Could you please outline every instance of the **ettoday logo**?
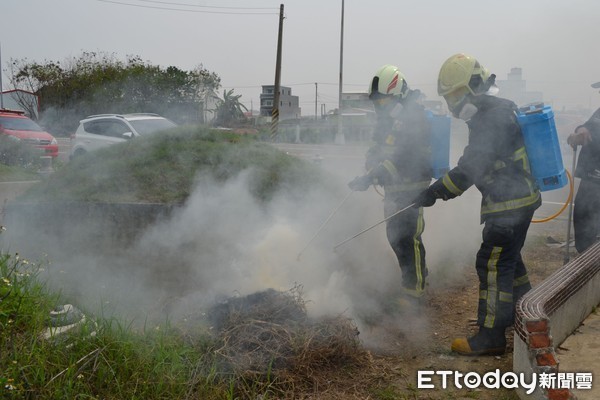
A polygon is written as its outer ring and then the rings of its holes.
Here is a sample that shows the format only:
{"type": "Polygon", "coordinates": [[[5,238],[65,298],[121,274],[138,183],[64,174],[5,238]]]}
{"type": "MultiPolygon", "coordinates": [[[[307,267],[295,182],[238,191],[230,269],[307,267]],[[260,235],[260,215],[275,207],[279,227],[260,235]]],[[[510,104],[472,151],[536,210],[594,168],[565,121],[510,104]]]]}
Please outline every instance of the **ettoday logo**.
{"type": "Polygon", "coordinates": [[[490,389],[497,389],[504,388],[508,389],[525,388],[527,394],[531,394],[535,389],[537,385],[537,377],[534,372],[531,377],[527,377],[522,373],[519,374],[511,372],[502,373],[498,368],[497,370],[488,372],[483,375],[475,372],[462,373],[457,371],[418,371],[417,382],[417,388],[422,389],[433,389],[437,387],[433,382],[433,377],[438,375],[441,379],[441,386],[444,390],[448,387],[449,382],[453,382],[454,386],[459,389],[465,388],[474,389],[482,387],[490,389]]]}
{"type": "Polygon", "coordinates": [[[502,388],[511,389],[524,388],[527,394],[531,394],[538,387],[542,389],[555,389],[553,388],[589,390],[592,389],[593,376],[591,372],[580,372],[574,373],[570,372],[554,373],[533,373],[529,376],[522,373],[507,372],[503,373],[498,369],[481,375],[475,372],[462,373],[457,371],[418,371],[417,382],[417,388],[422,389],[435,389],[436,385],[433,380],[441,380],[441,388],[446,389],[450,381],[456,388],[461,389],[465,387],[469,389],[474,389],[482,387],[489,389],[498,389],[502,388]]]}

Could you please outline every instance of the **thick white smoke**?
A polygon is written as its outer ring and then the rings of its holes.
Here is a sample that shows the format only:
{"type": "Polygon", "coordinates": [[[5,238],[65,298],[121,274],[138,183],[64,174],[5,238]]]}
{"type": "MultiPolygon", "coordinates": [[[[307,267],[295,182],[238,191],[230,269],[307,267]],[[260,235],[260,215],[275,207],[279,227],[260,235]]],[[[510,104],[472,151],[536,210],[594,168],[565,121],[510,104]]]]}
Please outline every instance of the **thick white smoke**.
{"type": "MultiPolygon", "coordinates": [[[[123,254],[107,254],[101,259],[86,257],[68,257],[50,268],[50,283],[69,299],[86,309],[108,316],[115,315],[141,323],[156,323],[193,316],[220,299],[238,295],[242,296],[271,288],[284,291],[300,285],[310,316],[342,315],[354,318],[365,342],[376,345],[377,336],[369,328],[375,319],[400,332],[428,327],[425,317],[395,315],[384,308],[400,294],[401,274],[397,261],[387,241],[384,223],[333,250],[337,244],[383,219],[383,198],[373,190],[354,193],[340,206],[348,190],[345,183],[361,172],[362,160],[358,159],[354,168],[334,168],[335,163],[325,167],[331,175],[331,191],[313,190],[300,199],[279,192],[269,203],[259,203],[251,193],[252,169],[224,183],[217,183],[206,177],[198,177],[198,183],[185,205],[144,233],[138,243],[123,254]],[[338,210],[315,238],[308,242],[334,210],[338,210]]],[[[426,227],[424,235],[429,273],[428,281],[430,290],[463,283],[464,268],[472,268],[480,238],[479,213],[479,197],[473,188],[461,198],[446,202],[439,201],[435,206],[425,210],[426,227]]]]}

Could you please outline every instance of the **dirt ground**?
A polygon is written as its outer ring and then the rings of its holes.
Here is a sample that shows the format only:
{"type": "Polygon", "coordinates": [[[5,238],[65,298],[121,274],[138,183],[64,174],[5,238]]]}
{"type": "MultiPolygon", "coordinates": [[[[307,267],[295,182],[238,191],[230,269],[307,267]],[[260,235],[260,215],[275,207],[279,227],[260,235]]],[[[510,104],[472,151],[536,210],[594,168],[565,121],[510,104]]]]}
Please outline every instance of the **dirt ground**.
{"type": "MultiPolygon", "coordinates": [[[[381,336],[379,343],[386,343],[386,348],[368,348],[372,358],[372,366],[359,372],[354,371],[344,375],[337,373],[326,377],[325,387],[315,388],[315,395],[306,398],[331,399],[476,399],[482,400],[519,399],[513,389],[458,389],[451,381],[446,389],[441,389],[441,378],[433,376],[434,389],[417,389],[417,371],[432,370],[450,370],[464,373],[477,372],[481,375],[498,369],[502,372],[512,372],[512,329],[508,332],[509,350],[504,356],[463,357],[450,352],[450,344],[453,338],[469,336],[478,330],[471,322],[475,317],[478,294],[477,278],[474,267],[465,268],[469,275],[464,282],[442,290],[428,290],[428,300],[424,312],[431,322],[427,327],[412,326],[399,329],[398,322],[392,322],[381,319],[368,334],[381,336]]],[[[546,243],[547,236],[541,234],[528,238],[523,254],[532,284],[536,284],[562,266],[565,253],[564,247],[552,247],[546,243]]]]}

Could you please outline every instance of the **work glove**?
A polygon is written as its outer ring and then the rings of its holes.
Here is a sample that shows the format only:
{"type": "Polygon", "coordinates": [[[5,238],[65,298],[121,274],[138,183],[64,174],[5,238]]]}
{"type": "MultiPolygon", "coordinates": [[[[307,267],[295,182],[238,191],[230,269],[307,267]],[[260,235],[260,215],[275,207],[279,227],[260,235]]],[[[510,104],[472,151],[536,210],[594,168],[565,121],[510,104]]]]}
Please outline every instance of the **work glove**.
{"type": "Polygon", "coordinates": [[[579,145],[584,146],[591,142],[592,140],[591,134],[587,128],[582,126],[577,128],[574,133],[570,135],[567,139],[567,143],[575,150],[579,145]]]}
{"type": "Polygon", "coordinates": [[[414,205],[412,206],[416,208],[423,207],[429,207],[434,205],[437,199],[437,197],[431,187],[429,187],[420,193],[413,201],[414,205]]]}
{"type": "Polygon", "coordinates": [[[354,178],[350,183],[349,181],[348,186],[351,190],[356,191],[365,191],[369,188],[372,183],[371,179],[368,175],[364,175],[354,178]]]}

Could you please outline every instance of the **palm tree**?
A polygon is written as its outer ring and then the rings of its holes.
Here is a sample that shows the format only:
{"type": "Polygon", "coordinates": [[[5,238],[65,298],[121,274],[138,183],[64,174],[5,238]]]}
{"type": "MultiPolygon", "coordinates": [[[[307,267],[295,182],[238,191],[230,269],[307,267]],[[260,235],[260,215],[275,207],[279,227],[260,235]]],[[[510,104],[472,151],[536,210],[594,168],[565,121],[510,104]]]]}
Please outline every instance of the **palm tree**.
{"type": "Polygon", "coordinates": [[[247,107],[240,102],[241,95],[233,95],[234,88],[230,90],[224,90],[223,94],[223,98],[216,97],[216,106],[214,110],[216,114],[215,123],[218,126],[230,127],[234,123],[242,121],[246,119],[244,112],[247,111],[247,107]]]}

